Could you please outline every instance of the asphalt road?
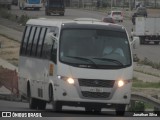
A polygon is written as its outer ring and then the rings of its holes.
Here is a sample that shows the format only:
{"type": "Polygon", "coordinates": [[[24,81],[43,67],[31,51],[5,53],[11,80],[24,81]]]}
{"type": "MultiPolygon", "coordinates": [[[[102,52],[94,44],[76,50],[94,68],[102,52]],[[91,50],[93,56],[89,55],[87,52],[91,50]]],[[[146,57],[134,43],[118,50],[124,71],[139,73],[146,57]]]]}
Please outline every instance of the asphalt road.
{"type": "Polygon", "coordinates": [[[144,120],[142,119],[148,120],[152,119],[153,120],[157,120],[160,118],[156,117],[132,117],[130,113],[126,113],[124,117],[115,116],[114,111],[113,112],[109,111],[103,111],[101,114],[89,113],[84,112],[84,110],[79,108],[78,109],[78,110],[74,108],[69,108],[69,110],[68,109],[67,107],[63,109],[65,111],[59,112],[53,112],[51,108],[51,105],[48,104],[46,110],[42,111],[36,110],[30,110],[28,107],[28,103],[22,102],[18,102],[8,101],[0,100],[0,110],[0,114],[2,114],[1,112],[3,112],[8,111],[6,112],[25,113],[27,112],[32,113],[41,113],[42,118],[43,117],[47,117],[48,118],[44,118],[48,120],[52,118],[53,119],[54,117],[54,120],[85,120],[83,119],[92,120],[98,120],[96,119],[103,120],[107,120],[105,119],[112,120],[139,120],[137,119],[144,120]],[[69,111],[70,110],[75,110],[73,111],[69,111]]]}
{"type": "MultiPolygon", "coordinates": [[[[41,112],[44,114],[41,116],[54,117],[77,117],[75,116],[80,117],[104,117],[102,116],[107,117],[112,116],[112,117],[116,116],[115,113],[115,111],[113,110],[106,109],[102,109],[102,113],[87,113],[83,110],[85,109],[81,107],[71,107],[63,106],[63,111],[61,112],[53,112],[52,110],[52,106],[51,104],[47,104],[46,108],[47,109],[43,111],[37,110],[33,110],[29,109],[29,106],[27,102],[18,102],[8,101],[0,100],[0,111],[10,111],[21,112],[19,111],[24,112],[41,112]]],[[[127,116],[131,114],[126,114],[126,116],[127,116]]]]}

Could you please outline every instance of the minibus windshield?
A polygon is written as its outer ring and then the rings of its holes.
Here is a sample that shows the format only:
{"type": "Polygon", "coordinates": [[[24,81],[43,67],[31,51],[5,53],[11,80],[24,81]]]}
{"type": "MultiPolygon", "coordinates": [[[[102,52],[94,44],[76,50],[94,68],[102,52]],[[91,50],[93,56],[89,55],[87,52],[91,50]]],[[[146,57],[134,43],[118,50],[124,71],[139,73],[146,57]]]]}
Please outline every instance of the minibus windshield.
{"type": "Polygon", "coordinates": [[[61,34],[60,41],[59,58],[60,62],[73,66],[79,67],[96,68],[94,69],[100,68],[98,69],[117,68],[123,68],[131,65],[131,53],[130,51],[128,38],[126,33],[124,32],[110,30],[92,29],[85,29],[71,28],[69,29],[64,29],[61,34]]]}

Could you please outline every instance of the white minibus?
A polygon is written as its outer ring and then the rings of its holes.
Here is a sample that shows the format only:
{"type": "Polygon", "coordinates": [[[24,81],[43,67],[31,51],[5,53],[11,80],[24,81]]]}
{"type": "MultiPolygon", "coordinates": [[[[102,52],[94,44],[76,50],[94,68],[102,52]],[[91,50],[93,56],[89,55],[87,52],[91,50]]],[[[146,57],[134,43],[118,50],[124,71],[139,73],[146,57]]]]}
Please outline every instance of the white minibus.
{"type": "Polygon", "coordinates": [[[86,111],[101,112],[102,108],[115,108],[116,115],[124,115],[126,107],[130,102],[131,94],[131,89],[133,74],[133,64],[132,55],[128,33],[124,27],[116,24],[106,23],[96,20],[87,20],[83,19],[69,20],[61,20],[40,18],[42,19],[30,19],[26,24],[21,44],[19,62],[19,89],[21,96],[29,98],[29,107],[32,109],[46,109],[46,103],[52,103],[53,109],[55,111],[59,111],[63,110],[63,106],[69,106],[84,107],[86,111]]]}

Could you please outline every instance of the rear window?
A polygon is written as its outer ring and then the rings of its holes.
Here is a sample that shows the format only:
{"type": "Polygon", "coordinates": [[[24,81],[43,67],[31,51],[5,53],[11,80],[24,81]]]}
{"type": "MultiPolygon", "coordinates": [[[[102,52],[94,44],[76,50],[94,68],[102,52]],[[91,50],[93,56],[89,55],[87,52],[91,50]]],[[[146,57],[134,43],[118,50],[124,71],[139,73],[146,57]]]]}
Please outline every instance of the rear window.
{"type": "Polygon", "coordinates": [[[144,8],[138,8],[138,11],[146,11],[146,9],[144,8]]]}
{"type": "Polygon", "coordinates": [[[114,12],[111,14],[116,15],[121,15],[121,12],[114,12]]]}
{"type": "Polygon", "coordinates": [[[104,20],[102,21],[107,22],[112,22],[113,21],[112,18],[104,18],[104,20]]]}

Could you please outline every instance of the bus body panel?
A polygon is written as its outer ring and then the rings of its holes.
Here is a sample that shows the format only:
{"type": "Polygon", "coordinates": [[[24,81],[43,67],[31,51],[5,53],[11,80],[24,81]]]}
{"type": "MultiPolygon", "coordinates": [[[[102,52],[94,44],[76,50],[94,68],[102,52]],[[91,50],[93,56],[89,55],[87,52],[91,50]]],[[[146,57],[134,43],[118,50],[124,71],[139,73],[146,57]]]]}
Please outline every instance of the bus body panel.
{"type": "Polygon", "coordinates": [[[96,102],[94,101],[105,103],[116,103],[129,104],[130,97],[130,93],[131,91],[129,90],[131,86],[131,82],[127,84],[122,88],[118,88],[118,87],[115,82],[115,86],[108,91],[113,91],[113,96],[108,99],[109,98],[103,99],[99,99],[99,100],[92,98],[88,99],[82,96],[81,93],[81,86],[79,86],[78,80],[79,78],[83,79],[98,80],[103,80],[110,81],[114,80],[117,81],[121,79],[125,80],[127,81],[132,79],[134,73],[130,72],[134,69],[132,67],[116,70],[100,70],[94,69],[78,68],[68,66],[63,64],[59,64],[57,74],[63,76],[70,77],[74,79],[75,79],[75,84],[77,85],[71,85],[66,82],[67,81],[57,79],[59,84],[59,87],[57,87],[58,95],[56,96],[57,100],[64,101],[81,101],[86,102],[84,101],[96,102]],[[63,97],[63,92],[67,92],[67,96],[63,97]],[[129,97],[126,99],[123,98],[125,95],[129,97]]]}

